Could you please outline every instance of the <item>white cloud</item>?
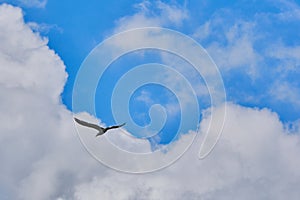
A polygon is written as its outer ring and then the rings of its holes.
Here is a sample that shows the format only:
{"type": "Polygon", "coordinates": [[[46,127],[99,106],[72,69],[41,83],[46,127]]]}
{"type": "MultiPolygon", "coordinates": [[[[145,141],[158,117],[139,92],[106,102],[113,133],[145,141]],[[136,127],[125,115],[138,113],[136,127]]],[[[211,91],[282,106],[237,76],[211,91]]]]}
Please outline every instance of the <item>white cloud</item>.
{"type": "Polygon", "coordinates": [[[277,42],[269,47],[266,51],[265,53],[267,57],[269,57],[273,59],[277,59],[281,61],[280,63],[282,69],[280,72],[281,73],[285,71],[286,72],[299,72],[300,58],[300,46],[289,46],[285,45],[280,42],[279,43],[277,42]]]}
{"type": "Polygon", "coordinates": [[[296,2],[288,0],[278,0],[280,1],[276,1],[277,6],[281,11],[278,15],[278,17],[280,20],[289,21],[299,20],[300,18],[300,9],[299,4],[296,3],[296,2]]]}
{"type": "Polygon", "coordinates": [[[67,75],[64,70],[64,66],[62,61],[53,51],[48,48],[47,43],[48,42],[46,38],[41,38],[37,33],[33,34],[31,29],[26,25],[24,24],[22,11],[19,9],[12,9],[11,6],[5,4],[1,6],[0,19],[0,34],[1,44],[0,49],[1,53],[0,56],[1,60],[0,73],[0,84],[8,88],[26,88],[32,90],[32,92],[40,93],[53,99],[59,100],[59,96],[62,91],[67,75]],[[60,66],[62,67],[50,68],[46,66],[60,66]],[[52,81],[53,78],[57,81],[52,81]],[[43,56],[46,54],[50,56],[43,56]]]}
{"type": "Polygon", "coordinates": [[[261,58],[254,48],[254,44],[257,38],[254,32],[255,23],[241,20],[237,20],[234,24],[226,24],[227,22],[222,17],[217,15],[216,17],[209,20],[199,27],[194,34],[194,37],[198,38],[201,42],[207,39],[210,35],[214,35],[218,39],[215,41],[210,43],[205,47],[219,68],[224,71],[233,69],[239,67],[244,67],[247,71],[250,76],[255,77],[257,64],[261,58]],[[220,41],[224,40],[224,42],[220,41]]]}
{"type": "Polygon", "coordinates": [[[140,95],[136,97],[137,102],[138,101],[141,101],[148,105],[153,104],[153,100],[151,98],[151,93],[145,90],[142,90],[140,95]]]}
{"type": "MultiPolygon", "coordinates": [[[[242,102],[248,104],[260,106],[270,105],[279,112],[283,110],[284,105],[290,106],[292,104],[297,110],[299,107],[299,81],[295,78],[300,73],[299,69],[300,59],[299,61],[300,49],[297,41],[298,35],[294,31],[299,23],[299,5],[293,1],[285,0],[279,0],[267,5],[268,9],[257,11],[252,10],[246,11],[247,6],[241,6],[241,10],[235,10],[231,7],[221,8],[217,9],[195,32],[194,36],[202,42],[221,71],[227,86],[228,97],[235,102],[242,102]],[[241,90],[242,85],[246,86],[241,90]],[[274,8],[278,11],[273,10],[274,8]]],[[[289,115],[285,120],[291,120],[289,115]]]]}
{"type": "Polygon", "coordinates": [[[46,6],[47,2],[47,0],[18,0],[22,6],[29,7],[44,8],[46,6]]]}
{"type": "Polygon", "coordinates": [[[28,22],[27,24],[30,28],[31,29],[36,32],[47,34],[48,33],[52,30],[59,32],[57,33],[62,33],[63,31],[63,29],[57,25],[55,24],[38,23],[34,22],[28,22]]]}
{"type": "Polygon", "coordinates": [[[120,19],[116,22],[116,27],[114,31],[117,32],[123,31],[129,29],[145,27],[160,27],[177,26],[181,26],[184,20],[188,19],[188,13],[186,9],[178,5],[171,5],[164,3],[160,1],[152,2],[148,1],[144,1],[141,3],[135,5],[138,10],[138,12],[133,15],[124,17],[120,19]]]}
{"type": "Polygon", "coordinates": [[[169,22],[173,23],[178,26],[182,24],[183,20],[188,19],[189,15],[188,16],[188,11],[183,7],[173,4],[168,4],[164,3],[161,1],[157,1],[157,8],[160,10],[161,16],[160,15],[161,20],[165,20],[164,23],[169,22]]]}
{"type": "Polygon", "coordinates": [[[78,182],[89,177],[97,172],[95,168],[99,169],[99,165],[84,151],[76,135],[71,114],[60,102],[60,95],[63,89],[66,78],[65,67],[61,59],[47,45],[47,40],[32,32],[30,28],[23,22],[22,10],[3,3],[0,7],[0,96],[0,134],[0,152],[1,164],[0,168],[1,174],[0,182],[2,199],[54,199],[62,194],[67,195],[72,192],[72,186],[78,182]]]}
{"type": "Polygon", "coordinates": [[[248,17],[240,14],[246,12],[245,8],[241,7],[241,11],[236,11],[229,7],[217,9],[214,14],[197,28],[193,36],[203,43],[211,56],[222,71],[233,70],[237,68],[243,68],[246,73],[253,79],[263,75],[264,70],[266,67],[270,68],[268,61],[270,57],[279,59],[283,59],[282,63],[287,59],[292,60],[299,59],[299,48],[295,42],[289,42],[298,36],[291,34],[296,27],[295,24],[299,23],[300,9],[298,4],[292,1],[286,0],[273,1],[271,6],[278,9],[276,13],[272,9],[260,11],[249,11],[249,15],[254,15],[248,17]],[[278,30],[274,27],[282,26],[278,24],[287,24],[288,28],[283,27],[287,31],[278,30]],[[276,22],[278,25],[271,26],[272,22],[276,22]]]}
{"type": "MultiPolygon", "coordinates": [[[[283,128],[283,124],[279,120],[277,115],[266,109],[260,110],[229,104],[226,123],[222,137],[215,149],[210,156],[203,160],[198,160],[197,155],[199,148],[198,142],[179,160],[174,164],[168,168],[157,172],[139,176],[110,172],[102,177],[96,177],[90,182],[80,184],[77,188],[74,197],[76,199],[96,199],[100,197],[111,199],[229,199],[280,199],[287,198],[296,200],[300,194],[297,186],[300,182],[300,171],[299,173],[300,161],[299,157],[300,149],[300,143],[299,133],[292,134],[283,128]]],[[[209,116],[201,124],[202,128],[208,127],[209,116]]]]}
{"type": "Polygon", "coordinates": [[[277,82],[273,84],[269,92],[270,96],[272,96],[276,102],[284,102],[292,105],[296,107],[299,107],[300,105],[300,89],[292,84],[286,81],[277,81],[277,82]]]}
{"type": "Polygon", "coordinates": [[[300,46],[288,46],[281,43],[275,43],[268,48],[265,53],[268,58],[281,61],[273,66],[274,70],[273,74],[277,75],[276,79],[269,89],[269,95],[277,102],[283,102],[296,107],[297,109],[300,105],[300,90],[297,78],[289,78],[292,77],[297,77],[297,74],[300,74],[300,46]]]}
{"type": "Polygon", "coordinates": [[[298,46],[288,46],[278,42],[274,44],[273,42],[272,46],[268,49],[270,51],[266,52],[267,55],[273,57],[280,59],[300,59],[300,47],[298,46]]]}

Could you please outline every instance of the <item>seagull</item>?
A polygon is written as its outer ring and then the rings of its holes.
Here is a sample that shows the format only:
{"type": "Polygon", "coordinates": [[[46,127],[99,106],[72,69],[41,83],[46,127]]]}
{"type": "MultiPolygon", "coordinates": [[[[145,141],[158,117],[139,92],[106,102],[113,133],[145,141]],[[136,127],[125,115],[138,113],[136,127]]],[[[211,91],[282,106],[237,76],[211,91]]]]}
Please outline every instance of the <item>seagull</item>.
{"type": "Polygon", "coordinates": [[[101,127],[95,124],[89,123],[78,119],[74,117],[75,121],[79,124],[83,126],[84,126],[96,129],[97,131],[98,129],[98,132],[95,137],[102,135],[108,131],[108,130],[113,129],[119,128],[125,125],[127,123],[120,124],[122,125],[117,125],[104,128],[105,127],[101,127]]]}

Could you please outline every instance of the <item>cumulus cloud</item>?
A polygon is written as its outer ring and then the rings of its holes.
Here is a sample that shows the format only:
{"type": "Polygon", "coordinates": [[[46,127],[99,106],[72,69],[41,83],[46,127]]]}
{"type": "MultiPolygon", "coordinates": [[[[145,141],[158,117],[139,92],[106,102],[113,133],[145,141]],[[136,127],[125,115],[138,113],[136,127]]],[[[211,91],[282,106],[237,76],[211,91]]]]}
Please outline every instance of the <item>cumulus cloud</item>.
{"type": "Polygon", "coordinates": [[[72,191],[72,185],[81,180],[89,177],[95,167],[100,168],[82,148],[76,136],[71,114],[61,103],[60,96],[66,80],[65,66],[59,56],[47,46],[47,39],[41,37],[35,33],[24,23],[22,10],[3,3],[0,7],[0,94],[0,121],[0,152],[1,164],[0,168],[1,174],[0,182],[1,192],[1,199],[54,199],[62,194],[67,195],[72,191]]]}
{"type": "MultiPolygon", "coordinates": [[[[300,160],[298,157],[300,152],[299,133],[289,132],[283,125],[276,114],[267,109],[260,110],[238,106],[233,104],[229,104],[226,121],[223,134],[218,144],[210,156],[203,160],[198,160],[197,155],[199,148],[198,142],[179,160],[169,168],[153,173],[139,176],[109,172],[101,177],[96,177],[90,182],[83,183],[77,186],[74,196],[75,199],[95,199],[100,196],[109,199],[281,199],[285,198],[292,199],[297,199],[300,193],[296,186],[300,183],[300,172],[299,174],[300,160]]],[[[208,121],[209,115],[201,123],[202,130],[205,130],[208,125],[208,121]]],[[[188,134],[183,137],[190,137],[188,134]]]]}
{"type": "Polygon", "coordinates": [[[11,7],[5,4],[1,6],[0,19],[0,27],[1,31],[0,33],[1,45],[0,49],[1,53],[0,80],[0,84],[8,88],[25,88],[34,92],[50,98],[55,101],[59,101],[59,96],[62,91],[67,75],[64,70],[64,66],[62,61],[53,51],[48,49],[47,42],[48,42],[46,38],[41,38],[37,33],[33,34],[31,29],[23,21],[23,15],[20,9],[12,9],[11,7]],[[57,67],[49,67],[47,66],[59,66],[57,67]]]}

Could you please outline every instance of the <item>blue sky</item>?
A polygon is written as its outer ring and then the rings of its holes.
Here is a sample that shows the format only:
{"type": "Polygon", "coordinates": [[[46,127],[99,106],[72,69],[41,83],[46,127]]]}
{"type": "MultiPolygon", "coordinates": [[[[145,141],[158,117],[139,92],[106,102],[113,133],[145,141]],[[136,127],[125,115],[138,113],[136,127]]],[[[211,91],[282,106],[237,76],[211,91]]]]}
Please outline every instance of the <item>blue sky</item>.
{"type": "MultiPolygon", "coordinates": [[[[299,63],[291,56],[282,58],[270,55],[269,51],[279,48],[283,51],[285,47],[288,51],[292,51],[300,42],[298,29],[300,28],[297,2],[278,1],[274,2],[270,1],[253,2],[245,1],[204,1],[200,2],[196,1],[164,1],[187,11],[189,16],[179,25],[168,23],[164,26],[189,35],[206,48],[216,44],[223,48],[231,48],[231,43],[240,41],[229,41],[226,35],[233,27],[237,32],[233,39],[248,40],[252,49],[258,58],[253,58],[253,63],[234,63],[230,66],[231,62],[218,64],[224,79],[229,100],[245,106],[256,107],[267,107],[278,113],[283,121],[293,121],[300,118],[299,105],[294,104],[289,97],[275,97],[267,93],[271,91],[274,85],[284,82],[291,93],[299,94],[299,63]],[[209,22],[211,31],[205,38],[197,38],[197,32],[201,26],[209,22]],[[283,62],[288,63],[292,69],[284,69],[283,62]],[[291,16],[283,16],[283,14],[293,10],[291,16]],[[255,77],[250,76],[251,70],[255,70],[255,77]]],[[[25,21],[39,23],[41,34],[49,38],[49,46],[53,49],[63,58],[69,77],[62,96],[64,104],[70,109],[73,83],[78,69],[83,60],[94,47],[113,32],[119,19],[128,16],[132,16],[140,11],[138,4],[142,1],[101,1],[77,2],[65,1],[61,2],[55,1],[48,1],[44,8],[29,7],[15,1],[7,1],[17,5],[22,5],[25,15],[25,21]]],[[[161,15],[162,11],[156,8],[155,3],[149,3],[149,8],[152,12],[147,13],[149,18],[161,15]]],[[[211,54],[213,58],[219,56],[211,54]]]]}
{"type": "MultiPolygon", "coordinates": [[[[0,166],[0,199],[108,199],[275,199],[298,199],[300,179],[300,80],[300,2],[295,0],[233,1],[186,0],[154,1],[104,1],[0,0],[0,159],[4,164],[0,166]],[[93,59],[90,52],[108,37],[125,30],[148,26],[163,27],[185,34],[203,46],[219,69],[226,91],[226,122],[219,141],[209,156],[202,160],[198,159],[200,145],[207,129],[218,130],[220,125],[218,120],[211,122],[211,118],[223,119],[224,104],[216,106],[213,115],[209,109],[211,103],[205,81],[220,86],[218,80],[201,77],[186,59],[173,53],[157,49],[137,50],[127,53],[114,60],[103,73],[97,85],[90,86],[98,77],[99,71],[95,70],[94,79],[84,78],[80,89],[95,87],[96,93],[92,103],[82,104],[72,110],[73,86],[76,92],[76,75],[81,74],[82,65],[106,60],[101,58],[93,59]],[[90,111],[91,116],[86,113],[78,113],[79,117],[97,123],[97,118],[106,125],[127,122],[126,128],[95,139],[93,130],[73,124],[73,112],[90,111]],[[178,152],[186,154],[167,168],[151,173],[136,175],[121,173],[99,164],[82,147],[82,141],[88,141],[91,149],[104,157],[109,164],[130,172],[142,172],[160,168],[160,162],[166,166],[173,162],[178,152]],[[107,138],[125,152],[142,153],[145,157],[122,156],[103,141],[107,138]],[[130,131],[133,136],[140,137],[159,131],[158,136],[142,142],[122,132],[130,131]],[[140,126],[151,124],[146,131],[137,133],[140,129],[132,121],[140,126]],[[193,132],[199,124],[200,135],[193,132]],[[166,151],[155,151],[162,146],[166,147],[166,151]],[[137,89],[127,92],[126,87],[137,89]],[[129,113],[133,120],[126,121],[129,113]],[[184,149],[194,141],[190,149],[184,149]],[[178,130],[185,135],[176,135],[178,130]],[[140,72],[147,65],[147,70],[140,72]],[[157,79],[150,83],[152,77],[157,79]]],[[[149,41],[148,37],[137,35],[126,40],[109,40],[113,45],[102,54],[107,59],[115,55],[113,51],[149,41]]],[[[171,37],[161,41],[173,48],[180,44],[188,55],[192,56],[195,51],[189,51],[180,41],[176,42],[171,37]]],[[[204,67],[202,72],[210,74],[209,68],[204,67]]],[[[84,103],[85,97],[74,99],[84,103]]],[[[211,90],[218,97],[219,91],[211,90]]]]}

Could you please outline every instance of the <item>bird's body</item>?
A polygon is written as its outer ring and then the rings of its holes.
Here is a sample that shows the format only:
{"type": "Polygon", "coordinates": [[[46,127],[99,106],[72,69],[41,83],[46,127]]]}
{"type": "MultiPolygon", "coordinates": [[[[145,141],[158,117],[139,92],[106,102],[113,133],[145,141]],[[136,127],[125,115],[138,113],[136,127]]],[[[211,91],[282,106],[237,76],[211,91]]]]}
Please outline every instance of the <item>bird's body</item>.
{"type": "Polygon", "coordinates": [[[101,127],[95,124],[89,123],[78,119],[74,117],[74,120],[79,124],[83,126],[84,126],[96,129],[97,131],[98,129],[98,134],[97,132],[96,137],[102,135],[108,131],[108,130],[113,129],[119,128],[125,125],[125,123],[121,124],[122,125],[117,125],[104,128],[105,127],[101,127]]]}

